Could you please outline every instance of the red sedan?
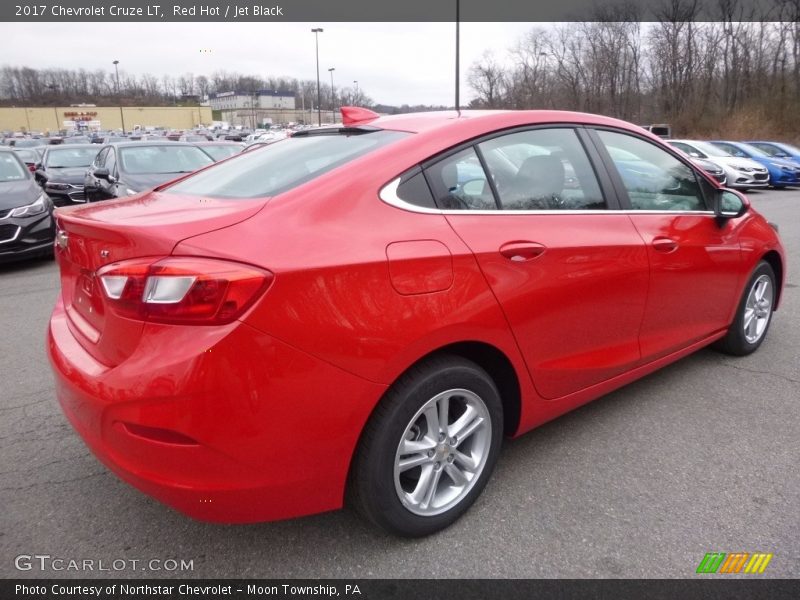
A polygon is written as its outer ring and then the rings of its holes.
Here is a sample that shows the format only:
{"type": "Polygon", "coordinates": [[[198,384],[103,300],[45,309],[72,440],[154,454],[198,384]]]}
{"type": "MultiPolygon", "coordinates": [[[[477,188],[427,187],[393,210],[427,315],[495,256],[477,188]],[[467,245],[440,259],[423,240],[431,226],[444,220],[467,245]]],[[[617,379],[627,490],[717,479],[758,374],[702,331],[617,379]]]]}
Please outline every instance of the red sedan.
{"type": "Polygon", "coordinates": [[[740,193],[723,190],[684,156],[640,128],[608,117],[554,111],[431,113],[379,118],[365,109],[344,108],[342,127],[306,130],[260,150],[239,155],[149,192],[120,200],[59,210],[56,249],[63,288],[49,326],[49,352],[64,413],[97,456],[125,481],[194,518],[220,522],[249,522],[287,518],[340,508],[348,497],[369,520],[399,535],[426,535],[449,525],[469,508],[490,478],[503,436],[516,436],[710,344],[735,356],[751,353],[763,342],[780,297],[786,266],[779,235],[740,193]]]}

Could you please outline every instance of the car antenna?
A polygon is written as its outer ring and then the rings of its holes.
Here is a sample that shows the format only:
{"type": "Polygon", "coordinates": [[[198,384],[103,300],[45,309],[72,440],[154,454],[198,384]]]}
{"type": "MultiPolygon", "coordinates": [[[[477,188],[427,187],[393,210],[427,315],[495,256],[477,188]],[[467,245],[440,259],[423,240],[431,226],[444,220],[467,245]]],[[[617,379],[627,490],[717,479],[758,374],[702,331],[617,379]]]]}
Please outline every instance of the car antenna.
{"type": "Polygon", "coordinates": [[[460,77],[459,58],[460,36],[460,0],[456,0],[456,35],[455,39],[456,43],[455,56],[455,109],[459,117],[461,116],[460,109],[460,77]]]}

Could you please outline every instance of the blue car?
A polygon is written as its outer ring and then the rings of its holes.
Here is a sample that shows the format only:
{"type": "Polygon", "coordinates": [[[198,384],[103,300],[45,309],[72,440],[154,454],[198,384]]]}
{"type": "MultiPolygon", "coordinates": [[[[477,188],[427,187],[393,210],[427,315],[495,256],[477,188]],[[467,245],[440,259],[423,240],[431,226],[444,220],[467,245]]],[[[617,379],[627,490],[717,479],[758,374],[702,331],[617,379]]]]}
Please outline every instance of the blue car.
{"type": "Polygon", "coordinates": [[[765,166],[769,170],[770,184],[775,188],[780,188],[790,185],[800,185],[800,165],[790,160],[771,156],[758,148],[747,143],[728,141],[711,141],[711,143],[736,157],[751,159],[765,166]]]}
{"type": "Polygon", "coordinates": [[[790,160],[800,164],[800,148],[790,144],[780,142],[758,141],[750,141],[745,142],[774,158],[790,160]]]}

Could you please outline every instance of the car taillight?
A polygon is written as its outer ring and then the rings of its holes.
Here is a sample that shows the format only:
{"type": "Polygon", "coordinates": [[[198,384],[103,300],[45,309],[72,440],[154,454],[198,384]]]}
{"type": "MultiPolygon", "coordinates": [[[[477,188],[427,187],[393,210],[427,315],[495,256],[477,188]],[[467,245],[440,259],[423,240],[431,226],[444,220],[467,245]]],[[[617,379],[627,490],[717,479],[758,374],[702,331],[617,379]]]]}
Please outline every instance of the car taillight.
{"type": "Polygon", "coordinates": [[[100,269],[97,274],[111,309],[121,316],[151,322],[178,324],[218,325],[228,323],[240,317],[270,285],[274,277],[269,271],[238,263],[215,259],[182,257],[139,259],[110,264],[100,269]]]}

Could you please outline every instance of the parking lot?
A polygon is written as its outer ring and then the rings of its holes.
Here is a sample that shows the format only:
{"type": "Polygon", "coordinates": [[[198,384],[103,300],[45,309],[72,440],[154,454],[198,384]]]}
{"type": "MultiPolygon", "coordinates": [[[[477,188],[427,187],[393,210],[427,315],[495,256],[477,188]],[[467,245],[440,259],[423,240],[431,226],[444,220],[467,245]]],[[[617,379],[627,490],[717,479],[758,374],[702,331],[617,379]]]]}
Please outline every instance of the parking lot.
{"type": "Polygon", "coordinates": [[[378,533],[349,510],[283,522],[244,526],[220,526],[191,521],[118,480],[90,454],[58,408],[44,346],[48,316],[60,288],[56,266],[49,260],[0,267],[0,360],[3,375],[0,402],[0,572],[3,577],[340,577],[691,577],[707,552],[765,552],[775,554],[763,576],[796,578],[800,572],[800,422],[798,406],[800,395],[800,190],[750,192],[753,205],[779,226],[790,262],[784,296],[766,342],[756,354],[739,360],[705,350],[506,444],[488,489],[464,518],[442,533],[420,540],[402,540],[378,533]],[[48,555],[66,560],[125,561],[125,568],[115,572],[88,571],[17,571],[14,558],[20,555],[48,555]],[[141,570],[151,560],[191,561],[192,570],[141,570]]]}

